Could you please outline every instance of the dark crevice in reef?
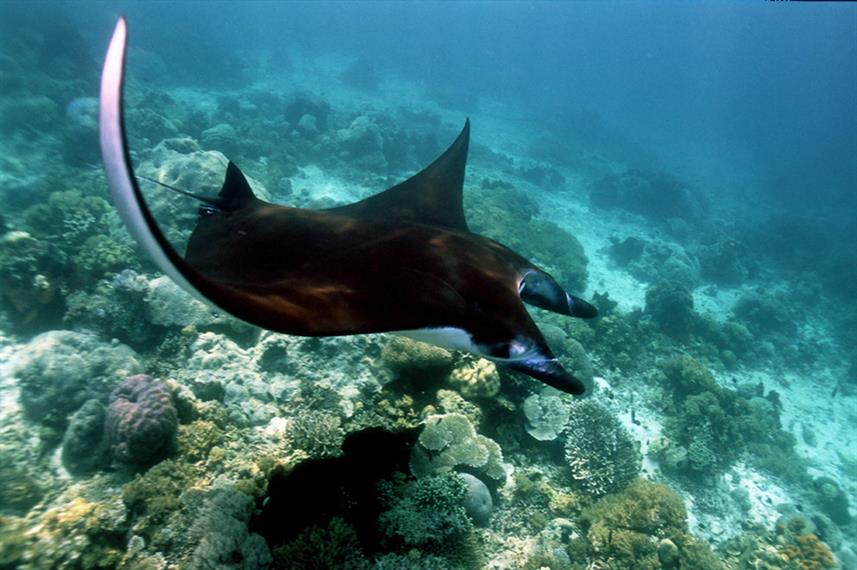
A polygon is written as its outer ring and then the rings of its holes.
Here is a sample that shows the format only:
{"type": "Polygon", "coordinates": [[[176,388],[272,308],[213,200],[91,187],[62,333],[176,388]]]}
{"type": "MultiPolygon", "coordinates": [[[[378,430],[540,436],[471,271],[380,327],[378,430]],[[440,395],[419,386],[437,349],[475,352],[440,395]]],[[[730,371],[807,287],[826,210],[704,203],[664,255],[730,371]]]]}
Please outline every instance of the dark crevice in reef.
{"type": "Polygon", "coordinates": [[[384,508],[378,490],[379,483],[410,473],[409,464],[411,449],[420,433],[418,429],[392,432],[379,428],[371,428],[348,435],[343,444],[343,455],[339,457],[311,460],[302,463],[290,470],[271,475],[266,496],[261,501],[261,512],[250,521],[250,530],[261,534],[272,549],[297,537],[303,530],[316,526],[325,526],[334,517],[341,517],[356,530],[358,539],[366,552],[376,551],[378,545],[377,520],[384,508]]]}

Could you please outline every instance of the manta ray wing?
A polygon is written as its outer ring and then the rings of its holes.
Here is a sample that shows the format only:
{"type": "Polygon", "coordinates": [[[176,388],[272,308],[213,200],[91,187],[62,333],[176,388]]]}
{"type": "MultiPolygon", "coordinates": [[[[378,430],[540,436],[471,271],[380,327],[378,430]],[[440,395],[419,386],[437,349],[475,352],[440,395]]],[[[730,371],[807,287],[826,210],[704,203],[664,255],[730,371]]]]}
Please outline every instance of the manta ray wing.
{"type": "Polygon", "coordinates": [[[462,207],[462,191],[469,139],[469,120],[448,150],[431,165],[408,180],[381,193],[351,205],[325,210],[308,210],[270,204],[256,198],[241,171],[230,161],[219,197],[207,199],[183,257],[176,252],[157,225],[136,182],[127,146],[122,111],[122,91],[127,28],[120,18],[108,51],[101,83],[100,139],[107,176],[115,204],[132,234],[163,271],[188,291],[242,320],[274,331],[309,336],[323,336],[378,332],[395,332],[474,352],[493,359],[569,393],[580,394],[586,389],[582,382],[562,368],[523,305],[522,298],[540,307],[574,316],[594,316],[594,308],[565,292],[545,273],[503,245],[468,231],[462,207]]]}
{"type": "Polygon", "coordinates": [[[468,118],[463,128],[457,138],[444,153],[430,165],[407,180],[383,192],[349,205],[331,209],[329,211],[355,217],[381,217],[406,222],[413,222],[468,231],[463,208],[463,184],[469,144],[470,130],[470,122],[468,118]]]}

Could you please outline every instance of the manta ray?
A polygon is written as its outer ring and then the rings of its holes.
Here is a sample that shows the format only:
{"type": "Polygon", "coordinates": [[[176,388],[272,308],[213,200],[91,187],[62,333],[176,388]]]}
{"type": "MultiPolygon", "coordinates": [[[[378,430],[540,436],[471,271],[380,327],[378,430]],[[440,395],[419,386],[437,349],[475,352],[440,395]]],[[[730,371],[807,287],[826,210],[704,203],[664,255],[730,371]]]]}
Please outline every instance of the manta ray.
{"type": "Polygon", "coordinates": [[[161,232],[138,185],[127,144],[122,98],[127,37],[126,21],[118,20],[103,67],[100,91],[100,146],[113,201],[133,237],[164,273],[193,295],[250,324],[281,333],[306,336],[327,336],[392,332],[444,347],[475,353],[567,393],[582,395],[586,385],[562,367],[522,302],[565,315],[590,319],[598,314],[594,306],[566,292],[549,274],[502,244],[469,231],[461,201],[470,132],[469,118],[451,146],[424,170],[385,191],[349,205],[326,209],[303,209],[268,203],[256,197],[241,170],[229,161],[223,185],[215,197],[187,193],[202,202],[197,222],[182,257],[161,232]]]}

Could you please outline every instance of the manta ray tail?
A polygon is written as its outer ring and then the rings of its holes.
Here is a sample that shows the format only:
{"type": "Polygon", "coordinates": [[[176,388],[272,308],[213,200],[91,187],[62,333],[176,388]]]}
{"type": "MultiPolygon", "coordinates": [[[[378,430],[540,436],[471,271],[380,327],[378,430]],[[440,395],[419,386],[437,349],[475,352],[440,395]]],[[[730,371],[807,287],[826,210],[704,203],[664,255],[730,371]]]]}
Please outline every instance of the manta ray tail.
{"type": "Polygon", "coordinates": [[[218,199],[216,198],[194,193],[181,189],[144,175],[135,174],[136,178],[152,183],[177,193],[194,199],[214,207],[218,206],[218,199]]]}

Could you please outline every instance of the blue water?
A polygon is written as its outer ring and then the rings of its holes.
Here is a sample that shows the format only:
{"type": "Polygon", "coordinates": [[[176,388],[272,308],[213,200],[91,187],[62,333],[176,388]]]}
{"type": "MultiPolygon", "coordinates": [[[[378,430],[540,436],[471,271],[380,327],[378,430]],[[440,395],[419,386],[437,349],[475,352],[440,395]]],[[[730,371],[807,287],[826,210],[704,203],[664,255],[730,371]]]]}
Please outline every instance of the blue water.
{"type": "MultiPolygon", "coordinates": [[[[676,567],[661,540],[678,543],[683,566],[747,568],[761,559],[774,568],[857,567],[857,127],[857,6],[848,3],[344,2],[8,2],[0,3],[0,393],[4,418],[0,424],[0,511],[0,568],[105,567],[162,560],[185,567],[303,567],[296,543],[309,552],[325,541],[361,552],[353,567],[578,568],[610,562],[615,568],[676,567]],[[549,340],[586,351],[598,400],[640,446],[643,478],[675,489],[688,511],[685,530],[657,531],[618,523],[591,505],[604,498],[567,471],[574,444],[535,437],[524,403],[542,387],[498,371],[501,388],[458,384],[440,372],[412,372],[426,355],[398,356],[385,338],[318,344],[274,337],[218,317],[172,291],[116,218],[101,171],[94,118],[101,62],[119,14],[129,25],[127,117],[134,160],[143,173],[200,193],[217,189],[221,151],[280,203],[327,207],[378,192],[424,167],[446,147],[468,116],[474,126],[464,199],[470,226],[543,265],[576,295],[597,301],[604,317],[591,325],[536,316],[549,340]],[[429,415],[460,413],[501,448],[508,472],[489,484],[495,514],[475,525],[438,508],[424,516],[464,534],[422,543],[394,527],[424,492],[407,469],[376,494],[382,538],[365,536],[352,512],[328,505],[277,535],[270,522],[286,515],[267,505],[282,473],[339,452],[342,437],[370,427],[424,429],[429,415]],[[178,445],[158,464],[130,467],[116,460],[85,474],[69,474],[61,455],[73,415],[87,399],[109,400],[109,373],[75,371],[71,376],[98,375],[98,389],[54,385],[48,362],[68,367],[64,349],[39,337],[60,330],[93,336],[73,349],[87,355],[97,343],[129,345],[140,361],[126,370],[170,381],[179,416],[178,445]],[[598,524],[645,537],[635,563],[597,541],[598,524]],[[167,507],[155,505],[133,478],[147,472],[157,488],[158,468],[179,472],[167,507]],[[688,388],[669,362],[685,354],[713,374],[706,389],[688,388]],[[198,548],[195,543],[229,525],[217,516],[236,519],[236,551],[198,548]],[[203,421],[216,425],[220,438],[202,453],[189,443],[203,421]],[[111,503],[128,511],[109,524],[92,513],[111,503]],[[710,547],[712,559],[695,560],[682,540],[710,547]],[[449,408],[438,387],[461,394],[463,404],[449,408]],[[83,547],[44,547],[80,535],[83,547]],[[86,532],[62,517],[99,521],[86,532]]],[[[195,218],[194,205],[155,197],[155,212],[180,251],[195,218]]],[[[455,354],[448,367],[467,371],[471,361],[455,354]]],[[[476,466],[453,468],[490,480],[476,466]]]]}

